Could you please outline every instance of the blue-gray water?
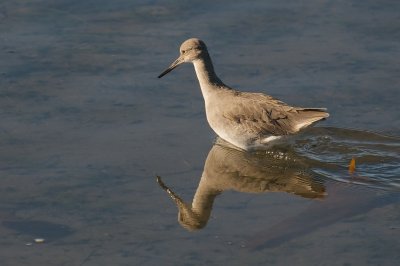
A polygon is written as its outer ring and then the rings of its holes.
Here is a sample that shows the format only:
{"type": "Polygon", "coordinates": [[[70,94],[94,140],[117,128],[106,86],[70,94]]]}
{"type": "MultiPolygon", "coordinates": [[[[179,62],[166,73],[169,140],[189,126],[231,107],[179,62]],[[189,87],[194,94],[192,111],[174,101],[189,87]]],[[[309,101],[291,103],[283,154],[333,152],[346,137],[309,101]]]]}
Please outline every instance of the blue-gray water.
{"type": "MultiPolygon", "coordinates": [[[[239,3],[228,1],[97,1],[4,0],[0,5],[0,265],[325,265],[396,265],[400,259],[400,140],[394,136],[400,136],[400,1],[255,1],[239,3]],[[156,175],[189,204],[198,186],[208,154],[212,149],[215,136],[205,120],[203,101],[192,66],[185,64],[161,79],[156,78],[178,55],[178,46],[188,37],[198,37],[206,42],[220,78],[227,84],[240,90],[264,92],[293,105],[312,107],[327,107],[332,116],[316,128],[301,135],[288,154],[280,152],[276,157],[295,157],[303,163],[292,167],[290,159],[277,167],[307,173],[299,182],[306,187],[318,189],[324,196],[318,199],[305,198],[289,191],[273,193],[243,193],[228,189],[215,198],[210,219],[203,229],[191,233],[177,223],[177,209],[156,181],[156,175]],[[353,156],[356,160],[356,171],[350,174],[347,168],[353,156]],[[45,244],[34,244],[34,238],[45,238],[45,244]]],[[[262,154],[247,155],[259,163],[266,159],[262,154]]]]}

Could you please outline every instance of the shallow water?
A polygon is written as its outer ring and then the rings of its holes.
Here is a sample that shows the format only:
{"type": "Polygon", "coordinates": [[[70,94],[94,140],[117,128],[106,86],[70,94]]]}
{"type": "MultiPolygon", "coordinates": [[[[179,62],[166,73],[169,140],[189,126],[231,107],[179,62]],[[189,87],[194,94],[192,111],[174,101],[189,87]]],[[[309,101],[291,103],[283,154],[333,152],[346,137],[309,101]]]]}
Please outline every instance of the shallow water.
{"type": "Polygon", "coordinates": [[[400,3],[396,1],[306,1],[254,1],[250,3],[199,1],[165,3],[160,1],[9,1],[0,3],[0,179],[0,265],[222,265],[396,265],[399,260],[400,232],[400,119],[399,104],[400,3]],[[293,143],[269,152],[243,153],[213,145],[215,138],[205,119],[203,101],[192,66],[182,66],[160,80],[156,78],[178,55],[178,45],[188,37],[200,37],[207,43],[218,75],[228,84],[241,90],[265,92],[293,105],[328,108],[331,116],[317,127],[298,136],[293,143]],[[204,205],[210,214],[200,229],[190,232],[178,224],[175,204],[156,182],[156,174],[184,202],[191,203],[196,191],[208,192],[204,205]],[[349,163],[353,157],[356,163],[355,171],[349,172],[349,163]],[[34,243],[34,238],[45,238],[44,244],[34,243]],[[209,154],[217,155],[209,161],[209,154]]]}

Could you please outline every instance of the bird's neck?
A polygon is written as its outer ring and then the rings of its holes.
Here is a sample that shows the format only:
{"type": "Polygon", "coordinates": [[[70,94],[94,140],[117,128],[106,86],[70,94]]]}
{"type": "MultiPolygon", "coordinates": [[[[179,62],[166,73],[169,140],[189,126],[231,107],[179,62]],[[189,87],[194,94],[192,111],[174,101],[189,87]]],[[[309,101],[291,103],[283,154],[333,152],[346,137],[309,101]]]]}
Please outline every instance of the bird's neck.
{"type": "Polygon", "coordinates": [[[223,82],[219,79],[215,73],[213,65],[210,57],[207,52],[205,55],[204,55],[200,58],[193,61],[194,66],[197,77],[202,91],[203,92],[203,96],[205,96],[212,90],[225,86],[223,82]]]}
{"type": "Polygon", "coordinates": [[[192,211],[197,214],[200,219],[204,222],[207,223],[211,213],[214,201],[215,198],[222,192],[211,187],[210,186],[207,181],[208,179],[203,176],[202,176],[192,202],[192,211]]]}

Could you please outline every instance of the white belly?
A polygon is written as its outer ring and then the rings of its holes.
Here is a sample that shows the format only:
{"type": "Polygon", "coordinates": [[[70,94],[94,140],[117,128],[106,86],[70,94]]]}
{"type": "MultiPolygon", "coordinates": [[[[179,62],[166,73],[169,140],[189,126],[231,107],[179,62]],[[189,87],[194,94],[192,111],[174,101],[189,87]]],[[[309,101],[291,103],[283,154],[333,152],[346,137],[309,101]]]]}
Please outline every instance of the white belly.
{"type": "Polygon", "coordinates": [[[214,131],[219,137],[244,150],[248,150],[260,148],[267,148],[281,140],[283,136],[266,136],[259,138],[261,136],[239,131],[235,128],[223,127],[218,125],[214,126],[210,124],[210,125],[214,131]]]}

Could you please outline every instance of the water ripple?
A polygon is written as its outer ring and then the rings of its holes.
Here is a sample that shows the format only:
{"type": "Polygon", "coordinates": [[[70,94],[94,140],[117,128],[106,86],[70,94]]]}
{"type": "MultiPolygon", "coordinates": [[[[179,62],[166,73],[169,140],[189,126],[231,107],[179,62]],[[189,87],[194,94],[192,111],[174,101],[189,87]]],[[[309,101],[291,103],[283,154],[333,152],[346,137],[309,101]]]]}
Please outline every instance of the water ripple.
{"type": "Polygon", "coordinates": [[[355,130],[335,128],[314,128],[297,139],[295,147],[298,153],[309,159],[315,173],[325,178],[344,183],[366,186],[379,189],[392,190],[400,191],[400,139],[396,137],[382,135],[375,133],[355,130]],[[356,168],[354,172],[349,172],[349,164],[353,157],[356,163],[356,168]]]}

